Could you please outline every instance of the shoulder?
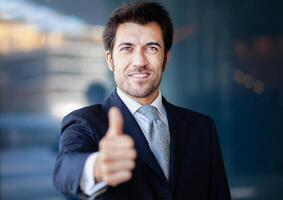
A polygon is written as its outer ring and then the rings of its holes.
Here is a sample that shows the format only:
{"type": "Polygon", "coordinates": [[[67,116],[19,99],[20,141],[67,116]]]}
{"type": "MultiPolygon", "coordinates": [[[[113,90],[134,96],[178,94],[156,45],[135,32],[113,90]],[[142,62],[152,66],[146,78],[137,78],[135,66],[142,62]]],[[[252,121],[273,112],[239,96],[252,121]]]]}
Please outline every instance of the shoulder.
{"type": "Polygon", "coordinates": [[[175,105],[171,103],[167,102],[165,104],[166,111],[167,109],[172,114],[185,121],[189,121],[197,124],[201,123],[202,124],[210,124],[210,125],[214,123],[214,121],[211,117],[206,114],[187,108],[175,105]]]}
{"type": "Polygon", "coordinates": [[[104,115],[105,113],[104,109],[102,104],[94,104],[96,105],[92,105],[80,108],[73,111],[66,115],[64,118],[72,117],[76,117],[89,118],[97,116],[104,115]]]}
{"type": "Polygon", "coordinates": [[[70,124],[88,124],[93,125],[97,123],[100,123],[107,120],[107,115],[105,112],[102,104],[94,104],[96,105],[92,105],[81,108],[73,111],[65,116],[62,121],[62,127],[67,126],[70,124]]]}
{"type": "MultiPolygon", "coordinates": [[[[190,139],[194,140],[195,139],[199,141],[210,141],[214,138],[216,137],[216,132],[217,132],[215,123],[213,119],[209,116],[205,114],[186,108],[170,104],[169,106],[167,105],[169,111],[167,114],[168,122],[174,127],[181,132],[190,134],[190,139]],[[207,140],[208,138],[212,138],[208,140],[207,140]]],[[[183,136],[186,137],[188,136],[183,136]]]]}

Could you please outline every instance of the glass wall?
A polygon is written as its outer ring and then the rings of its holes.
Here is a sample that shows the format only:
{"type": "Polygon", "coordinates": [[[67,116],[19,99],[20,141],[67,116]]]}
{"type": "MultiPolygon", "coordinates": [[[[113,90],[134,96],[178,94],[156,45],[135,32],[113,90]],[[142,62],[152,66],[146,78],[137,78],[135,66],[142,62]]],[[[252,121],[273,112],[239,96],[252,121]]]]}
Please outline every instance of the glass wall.
{"type": "MultiPolygon", "coordinates": [[[[283,55],[283,23],[282,18],[283,2],[276,0],[265,1],[261,0],[254,1],[224,0],[213,1],[205,0],[165,0],[160,2],[167,7],[172,16],[175,28],[174,43],[161,87],[163,95],[171,102],[209,115],[216,120],[217,127],[233,199],[253,200],[278,199],[282,196],[283,178],[283,160],[281,155],[283,142],[283,55]]],[[[113,9],[125,1],[95,0],[1,0],[0,5],[0,156],[1,199],[66,199],[52,187],[52,172],[57,151],[60,125],[63,116],[75,109],[88,105],[101,102],[115,88],[110,71],[106,67],[101,35],[105,24],[113,9]]]]}

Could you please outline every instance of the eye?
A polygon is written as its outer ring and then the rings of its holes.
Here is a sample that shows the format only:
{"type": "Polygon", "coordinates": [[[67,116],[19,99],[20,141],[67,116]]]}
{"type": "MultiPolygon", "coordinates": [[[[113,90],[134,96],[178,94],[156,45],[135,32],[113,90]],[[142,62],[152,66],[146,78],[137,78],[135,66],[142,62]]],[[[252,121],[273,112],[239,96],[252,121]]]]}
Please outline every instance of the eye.
{"type": "Polygon", "coordinates": [[[159,49],[155,46],[149,46],[146,48],[146,52],[152,54],[158,53],[159,49]]]}
{"type": "Polygon", "coordinates": [[[134,49],[130,46],[123,46],[125,47],[120,48],[120,52],[125,53],[129,53],[134,49]]]}

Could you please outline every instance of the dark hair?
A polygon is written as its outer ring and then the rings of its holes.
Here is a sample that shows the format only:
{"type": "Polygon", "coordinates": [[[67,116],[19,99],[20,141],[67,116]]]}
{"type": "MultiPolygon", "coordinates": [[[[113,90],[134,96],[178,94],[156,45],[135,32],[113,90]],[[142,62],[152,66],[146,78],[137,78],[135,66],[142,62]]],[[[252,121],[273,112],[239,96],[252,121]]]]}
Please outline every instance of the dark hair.
{"type": "Polygon", "coordinates": [[[128,22],[131,22],[143,25],[152,22],[156,22],[160,26],[162,31],[165,48],[165,52],[169,51],[172,45],[173,35],[173,27],[171,19],[167,11],[164,7],[159,4],[155,2],[137,2],[131,3],[126,4],[115,10],[105,27],[103,34],[103,41],[105,49],[110,51],[112,53],[117,29],[120,24],[128,22]]]}

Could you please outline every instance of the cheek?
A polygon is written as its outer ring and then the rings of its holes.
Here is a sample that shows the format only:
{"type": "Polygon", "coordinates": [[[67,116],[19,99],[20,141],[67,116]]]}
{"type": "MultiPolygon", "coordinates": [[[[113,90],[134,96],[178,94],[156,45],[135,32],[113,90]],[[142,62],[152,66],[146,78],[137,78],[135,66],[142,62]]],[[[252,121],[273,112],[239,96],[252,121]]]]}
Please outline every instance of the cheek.
{"type": "Polygon", "coordinates": [[[113,66],[115,66],[113,71],[114,75],[114,77],[115,81],[120,83],[121,82],[125,79],[127,78],[126,75],[124,68],[125,70],[125,68],[119,65],[117,65],[118,63],[113,66]]]}
{"type": "Polygon", "coordinates": [[[164,58],[163,54],[159,54],[157,55],[151,55],[147,57],[148,60],[150,64],[159,70],[160,66],[162,68],[164,60],[164,58]]]}
{"type": "Polygon", "coordinates": [[[121,79],[122,74],[119,70],[119,68],[115,68],[114,72],[114,76],[115,80],[117,80],[121,79]]]}
{"type": "Polygon", "coordinates": [[[156,72],[156,73],[161,74],[162,74],[164,70],[163,61],[164,60],[160,61],[162,60],[154,60],[156,61],[152,63],[152,66],[154,66],[154,68],[156,72]]]}
{"type": "Polygon", "coordinates": [[[126,56],[122,54],[119,54],[113,57],[113,64],[115,67],[116,71],[121,72],[123,72],[125,70],[129,63],[129,58],[126,56]]]}

